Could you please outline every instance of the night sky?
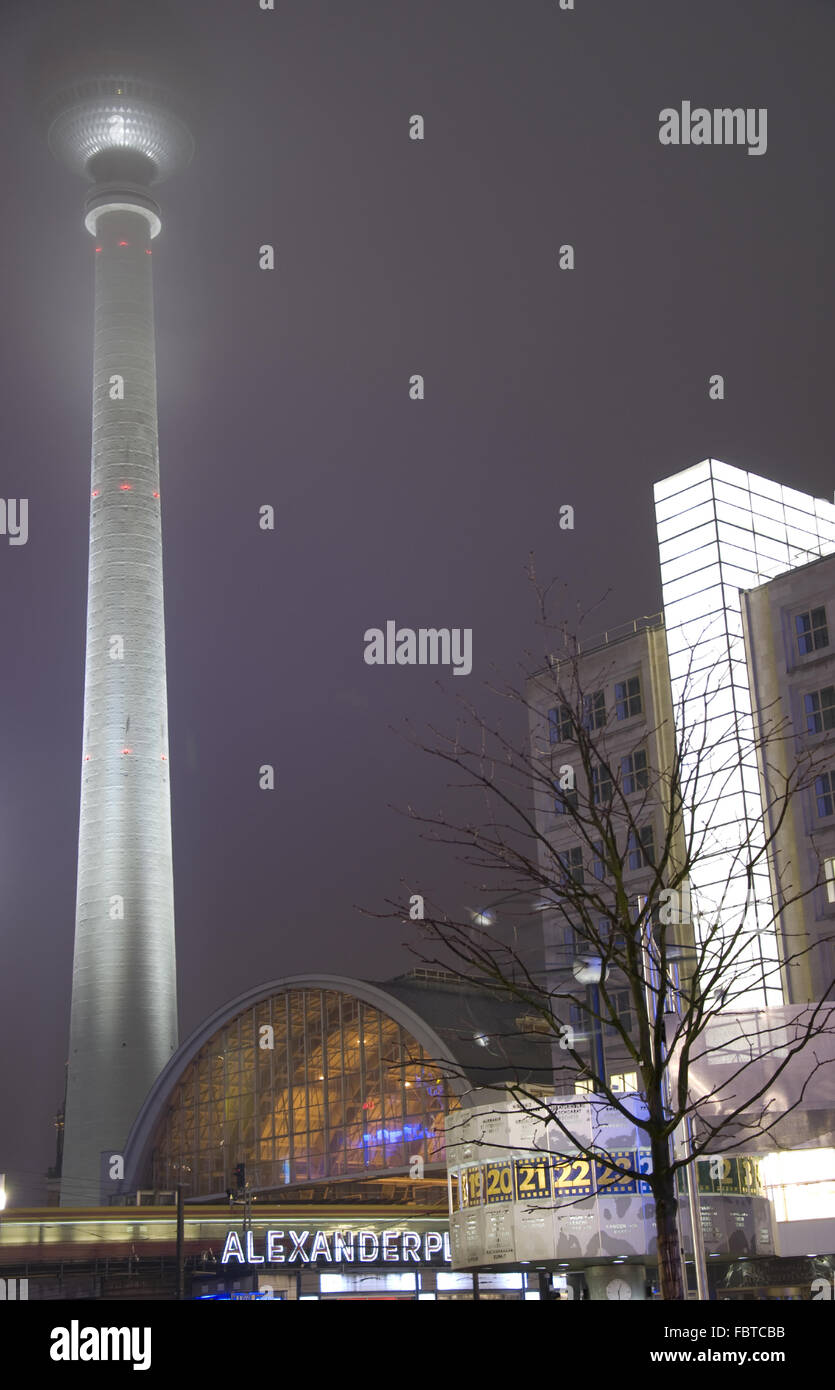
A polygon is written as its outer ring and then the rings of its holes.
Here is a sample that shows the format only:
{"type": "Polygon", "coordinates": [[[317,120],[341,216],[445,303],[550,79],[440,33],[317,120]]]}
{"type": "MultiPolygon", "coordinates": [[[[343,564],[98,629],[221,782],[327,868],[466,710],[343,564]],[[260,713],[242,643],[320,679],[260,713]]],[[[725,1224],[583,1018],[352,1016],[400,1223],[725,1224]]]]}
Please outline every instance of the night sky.
{"type": "MultiPolygon", "coordinates": [[[[458,690],[492,711],[486,681],[516,679],[527,650],[541,650],[526,562],[566,583],[564,606],[597,604],[589,633],[660,609],[651,483],[711,455],[821,496],[833,496],[833,76],[835,4],[816,0],[577,0],[571,12],[550,0],[279,0],[271,13],[252,0],[177,0],[207,73],[193,165],[159,189],[164,231],[154,244],[176,906],[182,1038],[219,1004],[261,981],[312,970],[380,979],[411,966],[404,927],[367,917],[408,879],[456,910],[474,900],[469,870],[435,847],[395,808],[457,809],[444,767],[403,740],[401,723],[452,725],[458,690]],[[463,680],[431,668],[364,665],[363,633],[392,619],[402,626],[471,627],[474,672],[463,680]],[[659,111],[682,104],[768,108],[768,152],[659,145],[659,111]],[[258,790],[260,764],[275,764],[276,791],[258,790]],[[276,271],[258,269],[258,247],[276,245],[276,271]],[[708,377],[724,374],[725,401],[708,400],[708,377]],[[259,531],[258,508],[276,507],[276,531],[259,531]],[[562,503],[576,507],[573,533],[556,525],[562,503]],[[557,268],[562,243],[575,246],[576,270],[557,268]],[[409,400],[411,374],[425,376],[426,400],[409,400]],[[425,117],[425,141],[409,140],[409,116],[425,117]]],[[[29,111],[22,72],[48,4],[4,0],[0,30],[2,305],[0,497],[29,499],[29,543],[14,547],[0,534],[0,912],[0,1163],[15,1202],[41,1200],[68,1041],[80,773],[89,492],[93,243],[83,226],[84,184],[54,161],[29,111]]]]}

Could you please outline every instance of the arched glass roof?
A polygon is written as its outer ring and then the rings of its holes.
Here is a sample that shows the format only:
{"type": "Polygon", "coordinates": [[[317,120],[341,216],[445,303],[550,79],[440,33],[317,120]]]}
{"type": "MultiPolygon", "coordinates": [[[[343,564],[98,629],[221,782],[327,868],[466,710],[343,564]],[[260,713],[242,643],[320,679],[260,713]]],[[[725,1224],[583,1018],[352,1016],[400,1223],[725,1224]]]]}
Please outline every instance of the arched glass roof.
{"type": "Polygon", "coordinates": [[[418,1154],[426,1164],[443,1162],[443,1116],[456,1102],[442,1074],[445,1048],[415,1016],[412,1029],[408,1010],[379,988],[336,978],[331,982],[287,982],[210,1022],[168,1065],[137,1122],[143,1153],[138,1185],[169,1191],[182,1182],[187,1197],[215,1195],[235,1186],[234,1167],[244,1162],[249,1188],[265,1194],[294,1186],[339,1180],[407,1176],[418,1154]]]}

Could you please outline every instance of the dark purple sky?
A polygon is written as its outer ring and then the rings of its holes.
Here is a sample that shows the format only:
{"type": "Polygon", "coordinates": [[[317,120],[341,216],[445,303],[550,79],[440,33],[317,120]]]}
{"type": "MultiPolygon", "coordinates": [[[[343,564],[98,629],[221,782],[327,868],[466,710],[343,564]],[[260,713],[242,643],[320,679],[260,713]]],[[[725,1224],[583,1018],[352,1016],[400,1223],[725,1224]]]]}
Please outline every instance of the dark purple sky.
{"type": "MultiPolygon", "coordinates": [[[[593,631],[660,608],[650,484],[709,455],[827,497],[833,495],[833,4],[820,0],[584,0],[567,13],[553,0],[279,0],[271,13],[252,0],[181,0],[178,6],[216,66],[191,168],[160,189],[164,222],[155,260],[176,895],[182,1036],[211,1009],[258,981],[311,969],[379,978],[410,966],[402,929],[359,914],[396,894],[400,877],[427,884],[454,909],[471,900],[461,866],[429,845],[390,806],[452,807],[442,767],[389,731],[402,720],[451,722],[454,710],[429,668],[364,666],[362,632],[393,617],[400,625],[472,627],[474,674],[445,683],[478,699],[494,665],[510,680],[536,637],[525,569],[528,552],[588,603],[611,591],[592,622],[593,631]],[[755,158],[738,148],[662,148],[658,112],[683,102],[768,109],[768,153],[755,158]],[[562,502],[576,507],[576,532],[560,532],[554,519],[562,502]],[[276,506],[277,532],[258,531],[258,506],[276,506]],[[257,248],[276,244],[278,270],[258,270],[257,248]],[[557,247],[574,243],[578,269],[558,271],[557,247]],[[277,791],[258,790],[257,768],[276,765],[277,791]],[[709,402],[707,379],[723,372],[727,399],[709,402]],[[408,378],[425,375],[426,401],[409,401],[408,378]],[[411,114],[425,116],[426,141],[408,140],[411,114]]],[[[11,548],[0,535],[0,888],[2,907],[0,1050],[0,1159],[18,1198],[39,1198],[68,1039],[80,766],[90,447],[92,249],[82,223],[83,185],[53,161],[26,108],[21,67],[46,4],[6,0],[0,25],[0,186],[4,190],[0,497],[29,498],[29,544],[11,548]]]]}

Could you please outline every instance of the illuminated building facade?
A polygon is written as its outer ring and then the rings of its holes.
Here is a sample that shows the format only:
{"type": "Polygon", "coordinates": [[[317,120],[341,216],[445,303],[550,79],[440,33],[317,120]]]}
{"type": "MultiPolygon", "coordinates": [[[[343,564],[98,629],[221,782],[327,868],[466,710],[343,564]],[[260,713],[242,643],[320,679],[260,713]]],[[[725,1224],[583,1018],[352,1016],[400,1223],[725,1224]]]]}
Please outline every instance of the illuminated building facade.
{"type": "MultiPolygon", "coordinates": [[[[655,830],[651,800],[653,772],[668,773],[677,754],[681,760],[681,788],[697,851],[689,885],[693,914],[681,917],[681,946],[718,922],[721,939],[743,927],[730,1004],[717,1014],[705,1046],[716,1067],[748,1062],[747,1043],[769,1024],[791,1038],[792,1008],[828,996],[835,972],[832,938],[835,919],[835,658],[830,640],[835,559],[835,505],[711,459],[657,484],[655,494],[664,612],[579,643],[567,660],[562,654],[528,684],[539,850],[551,879],[559,869],[603,895],[606,875],[599,850],[573,819],[558,775],[578,760],[572,709],[594,733],[601,761],[578,780],[581,807],[610,801],[613,781],[646,822],[646,841],[624,857],[625,883],[640,906],[643,848],[651,859],[655,830]],[[803,783],[791,796],[783,824],[776,825],[780,788],[796,763],[803,783]],[[728,1032],[743,1036],[737,1053],[726,1057],[728,1032]],[[745,865],[775,837],[749,879],[745,865]],[[806,755],[816,760],[810,774],[804,773],[806,755]]],[[[831,1164],[835,1109],[826,1066],[805,1089],[808,1072],[769,1093],[776,1114],[784,1116],[778,1134],[755,1145],[762,1180],[779,1216],[778,1248],[784,1256],[835,1249],[831,1164]],[[779,1144],[795,1154],[767,1153],[779,1144]]],[[[452,1188],[453,1252],[458,1266],[494,1267],[519,1253],[520,1223],[510,1232],[515,1176],[503,1155],[483,1174],[475,1146],[466,1184],[452,1188]],[[507,1231],[490,1207],[504,1200],[507,1231]],[[489,1195],[488,1182],[509,1184],[503,1196],[489,1195]]],[[[548,976],[565,993],[583,984],[572,927],[570,885],[563,902],[543,913],[548,976]]],[[[574,1008],[582,1047],[615,1090],[638,1090],[639,1079],[605,1026],[593,1035],[586,1011],[574,1008]]],[[[590,1083],[570,1071],[554,1050],[560,1104],[588,1091],[590,1083]]],[[[537,1257],[560,1237],[559,1222],[549,1207],[537,1257]]],[[[609,991],[622,1023],[631,1029],[628,992],[622,1009],[611,970],[609,991]]],[[[699,1074],[696,1090],[705,1095],[722,1082],[699,1074]]],[[[469,1110],[447,1122],[448,1138],[467,1120],[469,1110]]],[[[581,1214],[572,1206],[567,1218],[576,1227],[581,1214]]],[[[828,1059],[831,1043],[815,1053],[828,1059]]]]}
{"type": "MultiPolygon", "coordinates": [[[[773,921],[770,877],[764,856],[748,880],[743,862],[764,845],[764,808],[755,743],[754,699],[743,631],[741,591],[752,589],[835,551],[835,505],[710,458],[655,485],[655,504],[670,677],[683,775],[694,820],[693,830],[706,847],[692,870],[691,885],[697,937],[702,923],[736,931],[742,922],[742,941],[734,990],[736,1006],[779,1005],[792,993],[783,966],[787,954],[780,919],[773,921]]],[[[761,706],[759,719],[769,717],[761,706]]]]}
{"type": "Polygon", "coordinates": [[[396,1001],[344,983],[330,987],[312,981],[260,991],[248,1002],[239,1001],[202,1027],[200,1039],[183,1046],[160,1076],[136,1124],[143,1158],[133,1156],[134,1135],[128,1145],[127,1182],[169,1192],[179,1183],[201,1198],[222,1198],[234,1184],[234,1169],[244,1162],[249,1190],[268,1196],[340,1182],[407,1180],[411,1161],[417,1155],[424,1170],[443,1170],[442,1119],[453,1099],[441,1068],[441,1040],[420,1038],[422,1023],[396,1016],[396,1001]]]}
{"type": "Polygon", "coordinates": [[[790,802],[780,823],[768,822],[774,841],[770,862],[773,899],[780,912],[781,934],[787,959],[788,1003],[825,999],[835,977],[835,661],[835,556],[830,555],[791,571],[741,595],[742,612],[755,721],[768,754],[760,760],[767,816],[794,767],[802,768],[802,786],[790,802]],[[769,737],[769,725],[777,722],[776,736],[769,737]]]}
{"type": "MultiPolygon", "coordinates": [[[[203,1022],[170,1059],[145,1098],[123,1150],[103,1183],[99,1206],[88,1210],[17,1212],[0,1226],[0,1269],[5,1276],[29,1278],[29,1298],[96,1297],[175,1297],[177,1284],[175,1199],[178,1187],[184,1198],[185,1297],[308,1299],[347,1297],[430,1299],[473,1298],[473,1275],[450,1270],[444,1118],[475,1095],[488,1095],[509,1080],[547,1086],[551,1056],[538,1039],[518,1038],[515,1004],[504,1004],[440,971],[418,969],[382,984],[323,974],[275,980],[231,1001],[203,1022]]],[[[540,1296],[521,1267],[487,1279],[479,1296],[518,1299],[540,1296]]]]}
{"type": "MultiPolygon", "coordinates": [[[[556,659],[529,683],[532,751],[544,774],[534,789],[538,828],[553,850],[589,882],[606,879],[592,849],[581,845],[557,783],[560,769],[577,760],[569,709],[556,701],[555,688],[566,684],[572,706],[582,705],[619,785],[636,793],[670,768],[678,748],[683,795],[693,818],[692,842],[699,847],[690,880],[694,935],[718,920],[721,933],[742,928],[733,986],[734,1008],[793,1004],[824,997],[835,972],[830,936],[835,920],[835,782],[826,759],[835,735],[835,656],[830,636],[835,618],[830,597],[835,577],[835,505],[710,459],[656,484],[655,497],[664,611],[579,643],[575,659],[556,659]],[[784,824],[774,831],[779,784],[810,753],[820,765],[802,795],[792,796],[784,824]],[[746,861],[764,847],[766,835],[775,837],[773,847],[747,875],[746,861]],[[783,912],[780,905],[798,893],[805,897],[783,912]]],[[[553,910],[544,914],[547,969],[558,972],[572,966],[571,914],[553,910]]],[[[660,831],[649,803],[641,807],[647,846],[636,847],[634,872],[635,896],[641,894],[641,848],[651,848],[660,831]]],[[[593,789],[582,787],[586,803],[593,789]]]]}
{"type": "Polygon", "coordinates": [[[272,982],[238,998],[207,1020],[177,1052],[155,1083],[137,1117],[126,1146],[124,1179],[112,1182],[108,1195],[121,1202],[142,1191],[171,1192],[180,1184],[190,1200],[223,1200],[236,1185],[236,1169],[244,1165],[246,1190],[261,1201],[295,1200],[303,1191],[311,1201],[332,1198],[377,1201],[397,1191],[433,1200],[446,1194],[443,1118],[475,1089],[520,1076],[548,1079],[547,1058],[537,1042],[513,1038],[512,1005],[498,1005],[481,991],[467,990],[439,972],[417,972],[381,985],[322,975],[272,982]],[[498,1040],[494,1049],[476,1041],[489,1033],[498,1040]]]}

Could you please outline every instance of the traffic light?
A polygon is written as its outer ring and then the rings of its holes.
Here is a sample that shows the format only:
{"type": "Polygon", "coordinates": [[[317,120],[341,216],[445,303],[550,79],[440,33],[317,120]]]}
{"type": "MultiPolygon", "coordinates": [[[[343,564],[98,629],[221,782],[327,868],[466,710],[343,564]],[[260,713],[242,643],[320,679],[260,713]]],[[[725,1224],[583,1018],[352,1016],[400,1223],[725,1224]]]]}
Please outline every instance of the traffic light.
{"type": "Polygon", "coordinates": [[[245,1163],[238,1163],[234,1170],[234,1177],[237,1191],[243,1191],[245,1187],[245,1163]]]}

